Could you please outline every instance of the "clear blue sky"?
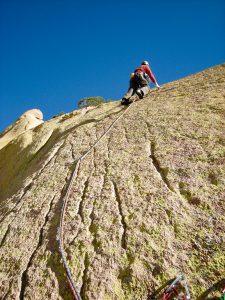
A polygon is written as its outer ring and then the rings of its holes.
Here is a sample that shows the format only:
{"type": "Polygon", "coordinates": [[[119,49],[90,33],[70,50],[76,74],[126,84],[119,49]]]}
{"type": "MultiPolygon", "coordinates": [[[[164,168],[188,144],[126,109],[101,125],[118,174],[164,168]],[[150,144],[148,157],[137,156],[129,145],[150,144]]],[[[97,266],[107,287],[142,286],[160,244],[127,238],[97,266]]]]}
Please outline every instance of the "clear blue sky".
{"type": "Polygon", "coordinates": [[[112,99],[120,99],[128,86],[129,74],[139,65],[142,60],[149,60],[152,70],[160,84],[172,81],[221,63],[225,62],[225,0],[160,0],[156,1],[146,0],[79,1],[73,0],[0,0],[0,131],[17,119],[25,111],[32,108],[40,108],[44,114],[46,120],[63,111],[68,112],[76,109],[78,100],[84,97],[93,96],[101,96],[112,99]]]}

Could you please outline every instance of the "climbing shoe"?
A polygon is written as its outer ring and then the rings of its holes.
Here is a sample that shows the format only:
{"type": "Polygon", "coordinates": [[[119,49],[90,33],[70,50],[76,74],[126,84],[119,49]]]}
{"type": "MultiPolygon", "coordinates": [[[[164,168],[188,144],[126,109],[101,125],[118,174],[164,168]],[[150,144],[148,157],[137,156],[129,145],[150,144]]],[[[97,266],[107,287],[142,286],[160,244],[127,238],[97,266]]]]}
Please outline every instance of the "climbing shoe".
{"type": "Polygon", "coordinates": [[[139,99],[143,99],[144,94],[142,90],[138,89],[137,88],[136,94],[138,95],[139,99]]]}
{"type": "Polygon", "coordinates": [[[130,103],[129,99],[123,98],[122,99],[121,104],[124,105],[129,105],[130,103]]]}

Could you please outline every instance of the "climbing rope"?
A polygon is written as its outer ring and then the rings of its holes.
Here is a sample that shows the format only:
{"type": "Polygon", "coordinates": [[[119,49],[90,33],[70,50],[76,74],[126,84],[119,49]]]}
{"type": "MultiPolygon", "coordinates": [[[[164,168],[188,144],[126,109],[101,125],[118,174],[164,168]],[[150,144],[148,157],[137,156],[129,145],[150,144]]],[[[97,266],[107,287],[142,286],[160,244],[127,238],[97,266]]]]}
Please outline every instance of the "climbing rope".
{"type": "Polygon", "coordinates": [[[66,191],[65,195],[62,200],[63,202],[61,213],[59,229],[59,251],[61,255],[67,278],[72,292],[75,300],[82,300],[75,283],[66,260],[66,257],[64,247],[64,238],[63,240],[64,232],[64,225],[65,213],[67,205],[68,200],[71,192],[72,186],[74,182],[76,179],[78,171],[81,161],[85,159],[85,158],[100,142],[112,129],[114,126],[122,117],[132,106],[136,100],[136,98],[112,123],[108,128],[92,146],[82,155],[80,157],[77,161],[76,166],[70,177],[68,185],[66,191]]]}

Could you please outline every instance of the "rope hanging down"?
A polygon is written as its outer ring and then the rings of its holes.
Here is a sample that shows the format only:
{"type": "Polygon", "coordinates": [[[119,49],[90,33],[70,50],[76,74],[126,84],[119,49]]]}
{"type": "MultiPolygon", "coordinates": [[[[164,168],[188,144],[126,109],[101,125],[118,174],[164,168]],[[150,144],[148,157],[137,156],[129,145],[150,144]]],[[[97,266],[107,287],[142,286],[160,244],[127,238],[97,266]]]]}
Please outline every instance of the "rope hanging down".
{"type": "Polygon", "coordinates": [[[135,100],[118,116],[120,117],[116,118],[108,128],[100,137],[77,161],[76,167],[71,175],[68,186],[67,185],[66,193],[63,199],[62,198],[63,204],[61,211],[61,214],[59,230],[59,251],[61,255],[67,278],[72,292],[75,300],[82,300],[75,283],[66,260],[66,257],[64,247],[64,238],[63,240],[64,232],[64,225],[65,213],[72,186],[77,176],[78,171],[81,161],[85,159],[85,158],[100,142],[112,129],[114,126],[131,107],[136,100],[135,100]]]}

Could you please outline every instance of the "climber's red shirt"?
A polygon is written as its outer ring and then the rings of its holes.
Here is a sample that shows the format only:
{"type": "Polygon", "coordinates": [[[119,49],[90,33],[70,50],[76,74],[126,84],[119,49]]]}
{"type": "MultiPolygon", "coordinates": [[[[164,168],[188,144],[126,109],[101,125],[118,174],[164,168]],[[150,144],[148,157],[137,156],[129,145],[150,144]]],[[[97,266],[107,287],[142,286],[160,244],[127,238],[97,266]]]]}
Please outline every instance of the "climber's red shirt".
{"type": "Polygon", "coordinates": [[[156,84],[156,80],[151,70],[148,65],[141,65],[141,66],[137,68],[134,72],[137,73],[135,72],[140,72],[147,73],[154,84],[156,84]]]}

